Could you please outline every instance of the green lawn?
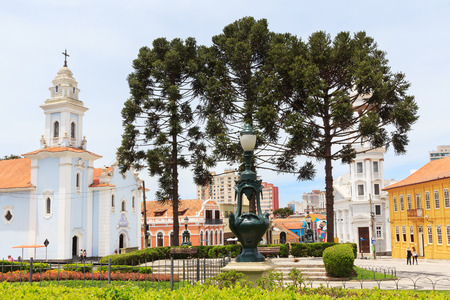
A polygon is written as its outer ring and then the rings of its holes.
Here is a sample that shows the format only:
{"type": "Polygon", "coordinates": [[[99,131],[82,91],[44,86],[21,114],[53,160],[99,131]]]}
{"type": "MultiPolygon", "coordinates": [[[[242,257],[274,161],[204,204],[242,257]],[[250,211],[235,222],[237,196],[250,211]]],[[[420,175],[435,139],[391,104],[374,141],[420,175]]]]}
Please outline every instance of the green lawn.
{"type": "Polygon", "coordinates": [[[368,279],[380,280],[385,279],[396,279],[397,277],[395,276],[377,272],[371,271],[354,266],[354,274],[349,278],[353,280],[368,279]]]}

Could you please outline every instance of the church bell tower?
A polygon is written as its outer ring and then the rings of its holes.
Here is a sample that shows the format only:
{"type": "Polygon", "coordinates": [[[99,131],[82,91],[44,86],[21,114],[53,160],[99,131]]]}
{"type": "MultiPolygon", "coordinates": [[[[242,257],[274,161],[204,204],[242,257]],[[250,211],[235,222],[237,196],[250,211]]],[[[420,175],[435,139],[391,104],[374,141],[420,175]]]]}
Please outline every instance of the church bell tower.
{"type": "Polygon", "coordinates": [[[66,56],[63,67],[59,70],[50,87],[50,99],[47,99],[44,104],[40,106],[44,111],[45,117],[45,132],[41,139],[41,148],[54,147],[70,147],[86,149],[86,141],[82,135],[83,121],[84,113],[88,110],[78,98],[80,91],[77,86],[77,82],[73,77],[71,70],[67,66],[67,50],[62,54],[66,56]]]}

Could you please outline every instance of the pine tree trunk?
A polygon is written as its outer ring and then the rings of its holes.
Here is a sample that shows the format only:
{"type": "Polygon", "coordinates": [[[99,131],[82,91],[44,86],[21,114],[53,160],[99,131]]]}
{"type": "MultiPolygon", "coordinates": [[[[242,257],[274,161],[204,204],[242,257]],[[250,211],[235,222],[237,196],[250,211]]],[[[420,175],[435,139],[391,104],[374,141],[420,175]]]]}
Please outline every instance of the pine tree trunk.
{"type": "Polygon", "coordinates": [[[327,242],[334,242],[334,205],[333,188],[332,165],[332,161],[331,156],[327,156],[325,160],[325,176],[326,188],[325,187],[326,194],[326,198],[327,230],[327,242]]]}
{"type": "Polygon", "coordinates": [[[177,137],[175,134],[172,138],[172,164],[173,186],[172,203],[173,207],[173,237],[172,241],[171,246],[179,246],[179,221],[178,210],[179,206],[178,191],[178,181],[177,158],[178,155],[177,150],[177,137]]]}

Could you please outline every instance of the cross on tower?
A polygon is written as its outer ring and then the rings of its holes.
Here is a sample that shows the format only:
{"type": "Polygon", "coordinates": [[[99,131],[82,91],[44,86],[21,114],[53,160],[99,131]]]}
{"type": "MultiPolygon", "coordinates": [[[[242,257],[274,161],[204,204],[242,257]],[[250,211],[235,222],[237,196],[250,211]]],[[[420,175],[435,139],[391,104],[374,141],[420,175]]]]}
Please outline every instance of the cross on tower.
{"type": "Polygon", "coordinates": [[[64,63],[64,67],[67,67],[67,57],[69,57],[69,53],[68,55],[66,48],[64,53],[63,51],[62,53],[65,57],[64,63]]]}

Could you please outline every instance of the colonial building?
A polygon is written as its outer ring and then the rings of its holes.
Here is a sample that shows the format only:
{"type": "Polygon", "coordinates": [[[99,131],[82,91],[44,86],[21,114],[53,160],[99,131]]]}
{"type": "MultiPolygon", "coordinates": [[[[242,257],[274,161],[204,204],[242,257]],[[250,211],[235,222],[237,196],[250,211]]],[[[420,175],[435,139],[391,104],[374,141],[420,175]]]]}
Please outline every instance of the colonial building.
{"type": "Polygon", "coordinates": [[[449,196],[450,180],[450,157],[443,158],[431,161],[405,179],[394,184],[387,186],[384,190],[389,193],[390,218],[390,222],[392,250],[392,257],[401,258],[405,257],[407,247],[415,247],[419,256],[427,258],[438,259],[450,259],[450,200],[449,196]]]}
{"type": "MultiPolygon", "coordinates": [[[[0,208],[1,212],[0,231],[0,258],[11,254],[16,257],[22,254],[22,250],[11,248],[20,245],[41,245],[48,240],[47,259],[70,259],[78,255],[81,249],[86,249],[88,256],[102,256],[111,254],[118,248],[137,247],[140,236],[140,193],[138,188],[141,180],[131,170],[121,175],[115,165],[109,167],[94,169],[94,161],[102,157],[87,150],[87,142],[83,135],[83,116],[88,109],[78,97],[80,91],[70,69],[65,65],[58,72],[50,88],[50,97],[41,107],[45,114],[44,132],[42,136],[40,149],[23,154],[24,158],[0,161],[0,208]]],[[[45,250],[37,249],[35,258],[43,259],[47,256],[45,250]]],[[[26,250],[23,255],[25,259],[34,256],[34,250],[26,250]]],[[[1,124],[5,129],[9,124],[1,124]]]]}
{"type": "MultiPolygon", "coordinates": [[[[187,229],[190,234],[190,239],[193,246],[212,245],[224,245],[224,232],[223,215],[217,202],[213,200],[202,201],[197,199],[191,200],[180,200],[179,210],[178,208],[180,226],[179,231],[179,245],[182,241],[182,233],[184,230],[184,219],[188,217],[188,224],[187,229]]],[[[169,203],[163,204],[158,201],[146,201],[147,215],[147,220],[149,236],[149,243],[148,247],[153,247],[170,246],[174,238],[173,231],[173,211],[172,207],[169,203]]],[[[143,231],[142,233],[142,246],[144,242],[143,231]]]]}
{"type": "Polygon", "coordinates": [[[384,179],[384,148],[371,149],[362,147],[357,150],[362,152],[368,150],[364,153],[358,154],[354,161],[349,164],[350,172],[335,179],[333,183],[334,192],[335,232],[335,237],[342,243],[349,242],[358,244],[358,252],[368,253],[372,253],[371,243],[373,237],[375,240],[375,251],[378,253],[390,253],[391,249],[391,237],[390,225],[388,221],[389,215],[389,203],[387,199],[388,196],[386,192],[382,192],[382,188],[393,182],[384,179]]]}

